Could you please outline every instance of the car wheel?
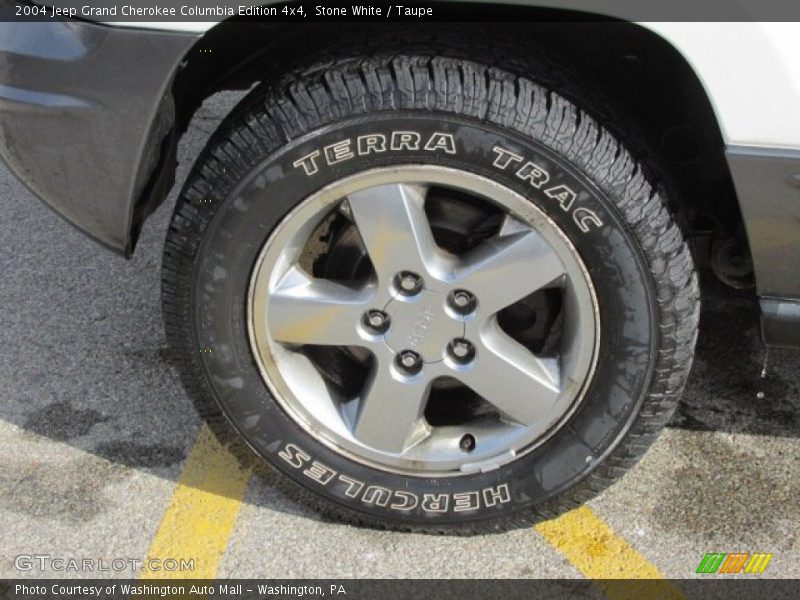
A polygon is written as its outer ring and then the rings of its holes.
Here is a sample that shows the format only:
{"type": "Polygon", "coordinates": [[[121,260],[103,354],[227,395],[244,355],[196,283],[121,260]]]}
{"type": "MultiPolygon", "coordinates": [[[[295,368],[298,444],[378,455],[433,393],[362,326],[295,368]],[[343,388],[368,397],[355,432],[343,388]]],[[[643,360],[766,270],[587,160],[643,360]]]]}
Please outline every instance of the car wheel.
{"type": "Polygon", "coordinates": [[[699,309],[697,281],[690,253],[655,180],[613,132],[619,127],[596,118],[589,95],[551,91],[535,67],[517,73],[463,57],[395,55],[329,61],[254,89],[219,129],[196,164],[175,209],[164,254],[163,295],[167,334],[179,357],[183,381],[214,431],[228,441],[230,426],[318,509],[354,523],[431,532],[484,532],[521,526],[581,504],[623,474],[645,451],[673,412],[691,366],[699,309]]]}

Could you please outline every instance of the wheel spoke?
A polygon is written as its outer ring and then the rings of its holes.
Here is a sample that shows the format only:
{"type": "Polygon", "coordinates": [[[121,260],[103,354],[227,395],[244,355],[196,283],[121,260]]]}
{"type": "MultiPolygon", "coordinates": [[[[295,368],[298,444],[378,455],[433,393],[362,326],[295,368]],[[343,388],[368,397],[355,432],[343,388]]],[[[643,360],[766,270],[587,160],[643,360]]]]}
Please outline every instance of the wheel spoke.
{"type": "Polygon", "coordinates": [[[292,344],[355,345],[362,341],[357,330],[362,314],[367,308],[373,293],[369,288],[357,290],[328,280],[312,278],[297,267],[292,267],[282,278],[268,299],[266,322],[275,341],[292,344]]]}
{"type": "Polygon", "coordinates": [[[419,185],[392,184],[372,187],[349,195],[348,200],[352,214],[378,276],[389,276],[402,270],[410,270],[424,273],[435,259],[436,247],[424,209],[426,187],[419,185]]]}
{"type": "Polygon", "coordinates": [[[558,367],[555,360],[551,361],[537,357],[502,331],[494,319],[486,328],[482,337],[482,343],[477,355],[475,367],[460,374],[459,379],[510,418],[525,426],[530,426],[548,413],[559,396],[560,392],[558,367]]]}
{"type": "Polygon", "coordinates": [[[552,285],[560,280],[565,274],[565,269],[560,259],[547,241],[539,234],[532,230],[528,230],[508,234],[487,242],[465,255],[461,265],[457,270],[455,278],[459,285],[469,290],[480,298],[482,311],[488,316],[538,290],[552,285]]]}
{"type": "Polygon", "coordinates": [[[429,393],[429,383],[422,378],[402,380],[385,364],[378,360],[370,376],[360,400],[358,412],[353,430],[354,437],[364,444],[385,452],[400,453],[423,438],[427,432],[422,416],[429,393]]]}

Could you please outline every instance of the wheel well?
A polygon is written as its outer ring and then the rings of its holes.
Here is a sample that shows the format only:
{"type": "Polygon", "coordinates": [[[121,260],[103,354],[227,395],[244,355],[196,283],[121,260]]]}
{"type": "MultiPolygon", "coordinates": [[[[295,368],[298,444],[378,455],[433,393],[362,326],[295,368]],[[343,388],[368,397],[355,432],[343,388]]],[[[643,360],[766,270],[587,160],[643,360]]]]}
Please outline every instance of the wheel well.
{"type": "MultiPolygon", "coordinates": [[[[654,32],[635,24],[611,20],[600,20],[594,15],[537,8],[520,8],[525,21],[490,23],[491,36],[512,40],[530,40],[536,47],[571,64],[581,76],[589,80],[644,141],[643,149],[662,170],[676,200],[675,210],[691,238],[696,259],[701,264],[708,264],[714,240],[737,240],[745,255],[749,253],[732,180],[724,156],[724,143],[712,106],[696,74],[677,50],[654,32]]],[[[385,25],[370,23],[325,23],[293,24],[232,21],[221,22],[200,39],[184,59],[173,86],[176,110],[176,130],[182,134],[202,100],[219,91],[247,89],[261,81],[330,55],[330,48],[373,51],[407,47],[406,36],[438,38],[444,24],[414,24],[412,29],[402,26],[388,35],[385,25]]],[[[469,39],[486,40],[486,24],[464,24],[448,27],[469,39]]]]}

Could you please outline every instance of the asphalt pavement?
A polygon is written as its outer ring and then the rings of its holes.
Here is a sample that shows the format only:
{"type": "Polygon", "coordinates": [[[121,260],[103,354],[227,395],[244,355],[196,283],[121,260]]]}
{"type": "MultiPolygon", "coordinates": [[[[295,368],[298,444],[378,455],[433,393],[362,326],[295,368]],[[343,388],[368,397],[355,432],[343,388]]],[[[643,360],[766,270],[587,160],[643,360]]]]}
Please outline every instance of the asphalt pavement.
{"type": "MultiPolygon", "coordinates": [[[[51,577],[65,574],[35,564],[28,569],[15,557],[36,554],[64,557],[143,559],[165,527],[201,425],[170,361],[162,328],[159,292],[160,256],[175,193],[146,224],[133,261],[125,261],[76,232],[0,167],[0,533],[0,577],[51,577]]],[[[692,577],[704,554],[711,552],[766,552],[774,555],[763,577],[800,577],[800,353],[762,350],[759,339],[753,292],[732,293],[712,281],[706,287],[697,357],[686,394],[672,423],[644,459],[623,480],[590,503],[591,514],[645,561],[669,578],[692,577]]],[[[240,497],[225,497],[225,486],[207,492],[221,496],[229,523],[213,566],[220,577],[583,577],[580,559],[535,529],[468,538],[444,537],[374,531],[330,522],[283,495],[268,474],[246,478],[240,497]]],[[[179,180],[236,95],[222,94],[202,106],[181,146],[179,180]]],[[[189,558],[202,551],[172,532],[172,543],[189,558]]],[[[71,576],[131,576],[125,571],[66,573],[71,576]]]]}

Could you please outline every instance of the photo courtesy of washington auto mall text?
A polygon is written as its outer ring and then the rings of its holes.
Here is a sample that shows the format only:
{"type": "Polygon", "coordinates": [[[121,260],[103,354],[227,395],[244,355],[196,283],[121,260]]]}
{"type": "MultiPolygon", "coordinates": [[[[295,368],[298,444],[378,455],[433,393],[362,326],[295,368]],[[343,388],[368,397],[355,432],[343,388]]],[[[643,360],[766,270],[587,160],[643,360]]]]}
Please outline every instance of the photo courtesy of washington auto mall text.
{"type": "Polygon", "coordinates": [[[723,3],[682,0],[425,0],[418,2],[311,0],[0,0],[0,341],[0,600],[230,599],[471,600],[546,599],[795,600],[800,594],[800,3],[790,0],[739,0],[723,3]]]}

